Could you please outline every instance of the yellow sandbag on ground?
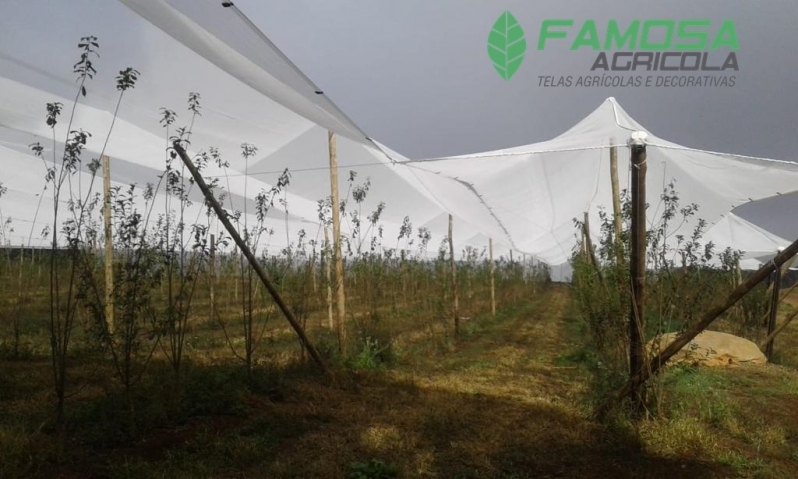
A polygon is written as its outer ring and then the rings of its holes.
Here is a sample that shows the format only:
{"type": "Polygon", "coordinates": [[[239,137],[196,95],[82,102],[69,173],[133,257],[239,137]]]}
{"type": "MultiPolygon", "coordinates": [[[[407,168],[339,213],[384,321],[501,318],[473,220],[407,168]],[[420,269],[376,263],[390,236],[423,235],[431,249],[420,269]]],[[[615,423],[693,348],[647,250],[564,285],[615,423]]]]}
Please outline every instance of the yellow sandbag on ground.
{"type": "MultiPolygon", "coordinates": [[[[768,360],[755,343],[740,337],[730,334],[712,331],[704,331],[684,347],[669,360],[669,364],[685,363],[710,367],[731,366],[746,364],[765,364],[768,360]]],[[[649,353],[654,355],[663,349],[676,338],[677,333],[668,333],[649,342],[647,346],[649,353]]]]}

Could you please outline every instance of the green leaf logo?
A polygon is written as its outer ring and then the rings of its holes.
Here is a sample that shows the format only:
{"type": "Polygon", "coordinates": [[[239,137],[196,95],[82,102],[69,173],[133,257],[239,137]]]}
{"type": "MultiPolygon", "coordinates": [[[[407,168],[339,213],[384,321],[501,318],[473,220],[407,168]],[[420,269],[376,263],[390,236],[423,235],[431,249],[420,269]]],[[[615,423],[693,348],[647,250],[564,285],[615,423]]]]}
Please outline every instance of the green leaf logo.
{"type": "Polygon", "coordinates": [[[524,31],[516,19],[509,11],[505,11],[499,17],[493,26],[488,38],[488,53],[493,63],[494,67],[501,77],[508,81],[513,76],[520,66],[523,60],[527,45],[524,35],[524,31]]]}

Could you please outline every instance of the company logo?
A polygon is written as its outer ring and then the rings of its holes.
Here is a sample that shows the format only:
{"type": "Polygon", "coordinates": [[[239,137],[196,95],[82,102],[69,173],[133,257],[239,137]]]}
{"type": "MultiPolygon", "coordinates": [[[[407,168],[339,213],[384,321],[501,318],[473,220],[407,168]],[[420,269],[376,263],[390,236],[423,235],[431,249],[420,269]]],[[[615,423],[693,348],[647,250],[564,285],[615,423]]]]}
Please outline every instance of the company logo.
{"type": "Polygon", "coordinates": [[[505,11],[499,17],[494,24],[488,38],[488,53],[494,67],[501,77],[508,81],[515,73],[523,61],[527,45],[523,29],[516,19],[509,11],[505,11]]]}
{"type": "MultiPolygon", "coordinates": [[[[737,56],[739,45],[734,20],[713,23],[710,19],[636,19],[622,25],[614,19],[598,26],[595,20],[586,20],[579,25],[572,19],[546,19],[541,22],[537,37],[537,50],[560,49],[566,52],[571,51],[590,50],[598,52],[594,60],[584,68],[592,74],[583,76],[567,75],[538,75],[540,86],[734,86],[735,76],[724,73],[740,71],[737,56]],[[701,72],[700,76],[693,74],[637,75],[644,72],[701,72]],[[630,75],[626,74],[614,75],[603,72],[635,72],[630,75]]],[[[517,72],[523,60],[527,45],[522,27],[509,11],[504,11],[494,24],[488,37],[488,53],[494,67],[501,77],[508,80],[517,72]]]]}

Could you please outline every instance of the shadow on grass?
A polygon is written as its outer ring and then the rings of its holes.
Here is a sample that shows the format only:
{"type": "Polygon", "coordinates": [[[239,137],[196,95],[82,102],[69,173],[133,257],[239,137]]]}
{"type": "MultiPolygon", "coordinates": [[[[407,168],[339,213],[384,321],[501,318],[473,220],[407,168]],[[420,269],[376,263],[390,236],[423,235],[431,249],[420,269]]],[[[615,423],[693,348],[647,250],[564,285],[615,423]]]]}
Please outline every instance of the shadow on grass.
{"type": "Polygon", "coordinates": [[[368,386],[379,393],[380,401],[359,401],[363,412],[348,431],[341,431],[361,457],[374,456],[398,464],[406,477],[483,477],[487,478],[566,477],[715,477],[712,469],[706,464],[690,460],[678,461],[646,456],[632,431],[619,428],[612,429],[592,423],[566,406],[540,401],[523,402],[484,394],[469,394],[438,389],[419,389],[411,384],[377,381],[368,386]]]}
{"type": "Polygon", "coordinates": [[[670,459],[646,455],[632,431],[622,427],[611,428],[588,421],[571,406],[540,400],[513,400],[487,394],[470,394],[446,389],[446,382],[435,388],[421,387],[411,381],[392,378],[390,373],[341,373],[333,385],[302,367],[280,373],[279,377],[262,373],[253,385],[233,367],[194,367],[184,383],[185,388],[177,414],[169,411],[168,398],[174,385],[163,370],[152,383],[144,384],[137,403],[142,419],[138,437],[117,441],[123,405],[109,396],[73,405],[73,429],[67,453],[53,453],[55,437],[39,432],[17,445],[31,450],[17,450],[18,456],[30,461],[41,458],[43,462],[13,469],[30,477],[98,478],[260,477],[347,478],[354,464],[378,460],[398,468],[398,477],[481,478],[578,477],[714,477],[724,466],[687,459],[670,459]]]}
{"type": "MultiPolygon", "coordinates": [[[[67,451],[57,451],[55,434],[0,423],[0,445],[12,451],[3,461],[21,461],[15,466],[10,462],[0,467],[0,477],[137,478],[253,477],[347,478],[355,464],[376,460],[397,467],[398,477],[477,478],[579,477],[689,477],[694,479],[729,476],[727,467],[690,458],[667,458],[648,455],[629,426],[605,426],[587,420],[570,401],[530,389],[524,398],[500,396],[500,390],[478,393],[463,392],[463,385],[474,372],[464,371],[450,382],[445,375],[436,377],[432,386],[421,386],[428,381],[404,379],[396,372],[339,373],[334,382],[321,377],[305,364],[278,370],[260,369],[249,378],[238,363],[207,365],[189,364],[179,389],[167,365],[155,363],[143,383],[135,387],[136,431],[132,436],[127,430],[125,404],[118,392],[91,383],[90,377],[108,377],[108,372],[77,372],[97,393],[68,403],[70,430],[67,451]]],[[[24,397],[35,393],[29,380],[47,389],[47,365],[44,361],[6,377],[9,387],[20,386],[7,394],[5,405],[26,405],[24,397]]],[[[6,414],[6,424],[11,424],[12,414],[6,414]]]]}
{"type": "Polygon", "coordinates": [[[254,394],[242,399],[246,412],[235,417],[214,416],[190,421],[170,430],[158,431],[139,442],[114,451],[94,451],[96,463],[73,477],[259,477],[347,478],[354,464],[376,460],[398,467],[398,477],[483,478],[574,477],[675,477],[714,478],[724,467],[689,459],[670,459],[646,455],[632,432],[623,428],[610,428],[590,422],[564,405],[509,400],[485,394],[471,394],[418,387],[413,383],[370,374],[346,378],[334,387],[322,386],[318,379],[289,381],[284,398],[278,402],[254,394]]]}

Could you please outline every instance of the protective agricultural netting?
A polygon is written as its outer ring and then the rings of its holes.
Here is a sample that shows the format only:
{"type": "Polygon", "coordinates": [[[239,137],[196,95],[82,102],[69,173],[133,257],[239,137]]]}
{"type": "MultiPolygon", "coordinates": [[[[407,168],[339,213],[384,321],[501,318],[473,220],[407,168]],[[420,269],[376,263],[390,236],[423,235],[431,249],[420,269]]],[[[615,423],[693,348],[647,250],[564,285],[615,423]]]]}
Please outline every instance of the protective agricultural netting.
{"type": "MultiPolygon", "coordinates": [[[[568,131],[549,141],[496,151],[417,162],[405,165],[443,206],[490,236],[501,239],[516,249],[534,255],[551,264],[560,264],[567,260],[578,242],[574,222],[588,212],[591,224],[600,225],[600,210],[612,214],[612,197],[610,171],[610,146],[618,147],[619,184],[622,190],[630,187],[630,157],[627,143],[632,132],[641,131],[647,133],[647,189],[649,206],[647,214],[650,229],[660,223],[663,210],[662,194],[672,184],[681,205],[695,204],[699,207],[695,215],[671,225],[667,232],[668,241],[675,242],[679,236],[688,237],[702,219],[709,229],[738,206],[746,202],[795,191],[798,187],[798,163],[749,157],[691,149],[661,139],[646,130],[628,115],[613,98],[608,98],[601,106],[568,131]]],[[[752,234],[752,224],[735,219],[720,228],[741,233],[729,235],[717,230],[714,238],[733,248],[772,251],[773,237],[752,234]]],[[[597,228],[590,231],[594,241],[600,237],[597,228]]]]}
{"type": "MultiPolygon", "coordinates": [[[[323,239],[318,202],[330,196],[328,131],[336,131],[340,198],[348,201],[342,232],[366,252],[377,235],[381,247],[416,249],[427,232],[430,254],[435,254],[447,231],[446,213],[425,195],[398,176],[390,162],[407,160],[396,153],[393,160],[370,141],[276,50],[258,38],[256,47],[244,53],[271,52],[270,61],[252,60],[234,51],[167,2],[100,2],[84,0],[62,3],[37,0],[4,3],[0,20],[0,163],[5,194],[0,199],[0,213],[14,225],[5,231],[4,243],[43,246],[46,229],[52,229],[53,189],[43,180],[54,159],[61,161],[68,128],[92,133],[84,148],[82,168],[68,182],[75,197],[86,198],[101,191],[101,176],[93,177],[87,165],[103,152],[111,158],[112,187],[124,189],[135,183],[140,197],[148,183],[156,186],[151,217],[167,212],[162,178],[167,160],[168,139],[182,127],[191,129],[191,148],[193,155],[213,148],[230,167],[224,168],[209,160],[203,174],[228,193],[224,205],[230,211],[241,211],[249,224],[255,224],[256,195],[273,187],[287,168],[291,181],[275,201],[266,223],[276,234],[265,236],[260,247],[279,252],[303,229],[310,239],[323,239]],[[78,40],[88,34],[98,37],[100,57],[93,59],[97,73],[86,83],[87,95],[79,94],[72,67],[79,57],[78,40]],[[129,65],[141,73],[135,88],[126,92],[114,121],[119,92],[114,77],[129,65]],[[45,123],[46,104],[61,102],[63,114],[54,130],[45,123]],[[191,92],[199,93],[199,114],[194,119],[186,104],[191,92]],[[257,153],[246,162],[239,153],[244,142],[257,147],[257,153]],[[166,129],[163,109],[175,111],[177,119],[166,129]],[[29,147],[37,142],[44,147],[43,162],[29,147]],[[371,223],[370,218],[384,204],[378,222],[371,223]],[[412,232],[398,241],[399,234],[409,226],[412,232]],[[352,197],[357,189],[363,192],[360,202],[352,197]],[[77,98],[73,122],[67,121],[77,98]],[[356,220],[363,224],[355,231],[356,220]]],[[[174,2],[194,15],[203,7],[229,15],[235,25],[222,24],[221,32],[252,32],[241,26],[241,19],[218,2],[174,2]]],[[[454,226],[457,252],[469,245],[482,248],[488,245],[467,242],[479,232],[458,220],[454,226]]],[[[193,203],[183,214],[189,223],[204,219],[206,212],[199,190],[194,186],[189,196],[193,203]]],[[[510,251],[496,242],[496,255],[510,251]]],[[[221,227],[211,219],[213,232],[221,227]]]]}
{"type": "MultiPolygon", "coordinates": [[[[592,226],[600,224],[599,211],[611,212],[610,146],[617,146],[621,189],[628,189],[630,165],[627,141],[633,131],[647,131],[610,98],[568,131],[551,140],[497,151],[412,162],[366,135],[278,50],[236,6],[225,7],[217,0],[123,0],[116,2],[30,0],[4,3],[0,24],[0,164],[7,193],[0,200],[3,217],[12,217],[16,227],[6,240],[13,244],[42,244],[42,230],[52,223],[52,191],[43,187],[47,164],[63,150],[66,124],[58,125],[56,137],[44,121],[46,103],[58,101],[71,112],[77,87],[72,69],[77,56],[76,40],[89,33],[99,38],[101,57],[96,60],[97,72],[75,110],[73,126],[93,133],[86,145],[85,157],[111,156],[113,186],[157,184],[167,158],[167,139],[178,127],[192,124],[191,145],[194,155],[212,146],[231,165],[226,170],[210,161],[203,174],[217,179],[229,195],[226,208],[247,212],[252,223],[257,193],[270,190],[287,167],[292,181],[270,211],[268,221],[277,231],[264,247],[282,249],[302,229],[312,238],[321,238],[318,201],[329,196],[327,131],[338,134],[339,190],[349,198],[348,215],[358,212],[362,224],[357,241],[367,246],[375,234],[381,235],[381,247],[421,242],[423,231],[430,232],[428,243],[433,254],[446,235],[448,213],[454,214],[456,250],[470,246],[484,250],[488,238],[493,238],[497,256],[508,254],[511,249],[556,265],[567,261],[579,239],[573,222],[588,212],[592,226]],[[126,94],[105,145],[119,97],[114,76],[129,65],[142,73],[135,89],[126,94]],[[194,119],[185,106],[189,92],[201,93],[202,114],[194,119]],[[177,112],[178,119],[169,131],[164,127],[162,107],[177,112]],[[257,154],[245,162],[240,155],[243,142],[257,146],[257,154]],[[44,164],[28,147],[37,141],[46,147],[44,164]],[[368,217],[381,207],[380,226],[369,227],[368,217]],[[352,190],[368,187],[362,203],[352,200],[352,190]],[[411,236],[396,240],[410,223],[411,236]]],[[[696,216],[672,226],[667,235],[673,240],[692,231],[701,218],[711,227],[741,203],[798,190],[798,164],[703,151],[679,146],[647,132],[649,221],[653,228],[663,211],[659,195],[672,182],[682,204],[699,204],[696,216]]],[[[759,252],[770,251],[777,240],[736,219],[715,232],[718,246],[759,252]]],[[[100,188],[85,166],[72,180],[84,198],[89,187],[100,188]]],[[[200,218],[206,213],[198,190],[192,190],[188,217],[200,218]]],[[[153,214],[163,214],[166,204],[156,191],[153,214]]],[[[354,237],[351,215],[343,231],[354,237]]],[[[598,240],[597,226],[590,233],[598,240]]]]}

